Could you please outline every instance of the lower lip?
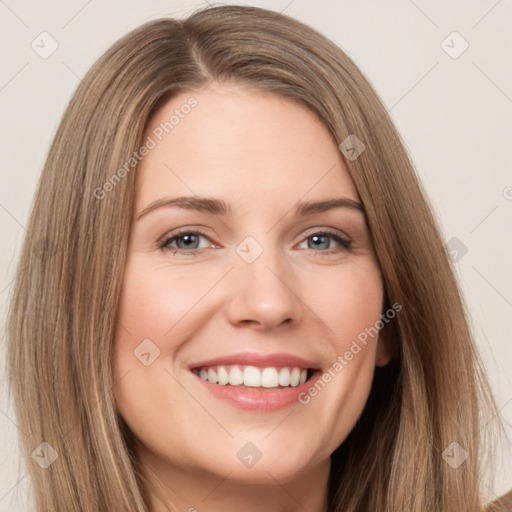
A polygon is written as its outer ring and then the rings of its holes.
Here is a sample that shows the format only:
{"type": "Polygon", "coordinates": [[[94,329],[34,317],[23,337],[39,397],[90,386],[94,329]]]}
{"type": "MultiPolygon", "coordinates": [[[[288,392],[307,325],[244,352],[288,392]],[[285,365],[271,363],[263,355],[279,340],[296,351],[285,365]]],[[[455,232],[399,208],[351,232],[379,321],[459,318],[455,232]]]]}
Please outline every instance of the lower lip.
{"type": "Polygon", "coordinates": [[[214,384],[202,379],[196,374],[192,372],[192,375],[212,394],[216,397],[236,407],[247,410],[266,412],[276,411],[295,404],[299,404],[299,395],[307,391],[321,375],[321,371],[315,371],[311,377],[303,384],[296,387],[279,388],[274,390],[240,388],[235,386],[214,384]]]}

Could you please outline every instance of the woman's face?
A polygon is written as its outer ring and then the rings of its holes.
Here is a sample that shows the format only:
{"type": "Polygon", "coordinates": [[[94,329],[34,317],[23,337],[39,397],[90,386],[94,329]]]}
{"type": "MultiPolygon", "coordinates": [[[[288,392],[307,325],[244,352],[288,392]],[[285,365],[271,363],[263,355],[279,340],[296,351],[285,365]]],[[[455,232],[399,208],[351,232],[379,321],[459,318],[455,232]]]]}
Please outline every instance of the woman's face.
{"type": "Polygon", "coordinates": [[[387,362],[386,351],[375,335],[362,344],[360,335],[377,323],[382,312],[383,290],[381,276],[356,190],[336,145],[324,125],[307,109],[285,99],[244,88],[212,85],[202,92],[181,93],[162,107],[151,120],[144,139],[147,151],[137,170],[136,205],[121,296],[114,361],[118,410],[136,437],[141,458],[158,468],[159,474],[207,474],[247,482],[266,482],[270,476],[283,483],[312,471],[328,471],[330,454],[343,442],[363,410],[370,388],[375,366],[387,362]],[[334,200],[339,205],[327,208],[323,202],[334,200]]]}

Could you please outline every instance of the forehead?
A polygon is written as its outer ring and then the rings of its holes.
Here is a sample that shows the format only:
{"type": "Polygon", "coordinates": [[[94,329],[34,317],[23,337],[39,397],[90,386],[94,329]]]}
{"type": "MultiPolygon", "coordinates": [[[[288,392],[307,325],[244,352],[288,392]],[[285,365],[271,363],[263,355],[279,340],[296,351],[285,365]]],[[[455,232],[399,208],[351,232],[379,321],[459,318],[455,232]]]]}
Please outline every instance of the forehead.
{"type": "Polygon", "coordinates": [[[242,87],[211,85],[203,91],[184,91],[171,99],[154,114],[147,126],[144,139],[154,146],[140,162],[137,172],[137,203],[146,203],[166,193],[210,195],[236,200],[265,199],[267,204],[273,198],[280,200],[288,198],[294,201],[339,193],[356,201],[358,195],[336,144],[328,130],[316,115],[302,105],[276,95],[242,87]]]}

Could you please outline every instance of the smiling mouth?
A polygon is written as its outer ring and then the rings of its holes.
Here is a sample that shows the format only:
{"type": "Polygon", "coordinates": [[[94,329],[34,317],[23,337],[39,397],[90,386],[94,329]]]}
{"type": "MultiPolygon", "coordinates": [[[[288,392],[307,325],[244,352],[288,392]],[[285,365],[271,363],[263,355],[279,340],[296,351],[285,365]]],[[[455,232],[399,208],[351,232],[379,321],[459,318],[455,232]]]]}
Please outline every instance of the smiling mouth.
{"type": "Polygon", "coordinates": [[[249,365],[216,365],[214,366],[193,368],[192,372],[199,376],[203,380],[220,386],[235,387],[241,389],[250,389],[271,390],[293,388],[300,386],[310,379],[315,371],[311,368],[306,368],[295,366],[284,366],[278,367],[274,366],[264,367],[260,367],[249,365]]]}

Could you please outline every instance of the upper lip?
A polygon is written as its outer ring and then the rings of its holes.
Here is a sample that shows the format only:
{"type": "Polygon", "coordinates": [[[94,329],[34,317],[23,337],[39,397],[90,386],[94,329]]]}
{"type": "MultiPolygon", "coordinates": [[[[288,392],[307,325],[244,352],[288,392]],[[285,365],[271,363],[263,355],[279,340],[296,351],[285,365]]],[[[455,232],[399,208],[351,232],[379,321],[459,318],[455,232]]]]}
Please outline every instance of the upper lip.
{"type": "Polygon", "coordinates": [[[221,365],[249,365],[259,367],[286,366],[316,369],[320,369],[319,365],[303,358],[289,354],[283,353],[268,354],[248,353],[241,353],[237,354],[233,354],[202,361],[189,365],[189,369],[194,369],[202,367],[209,367],[221,365]]]}

